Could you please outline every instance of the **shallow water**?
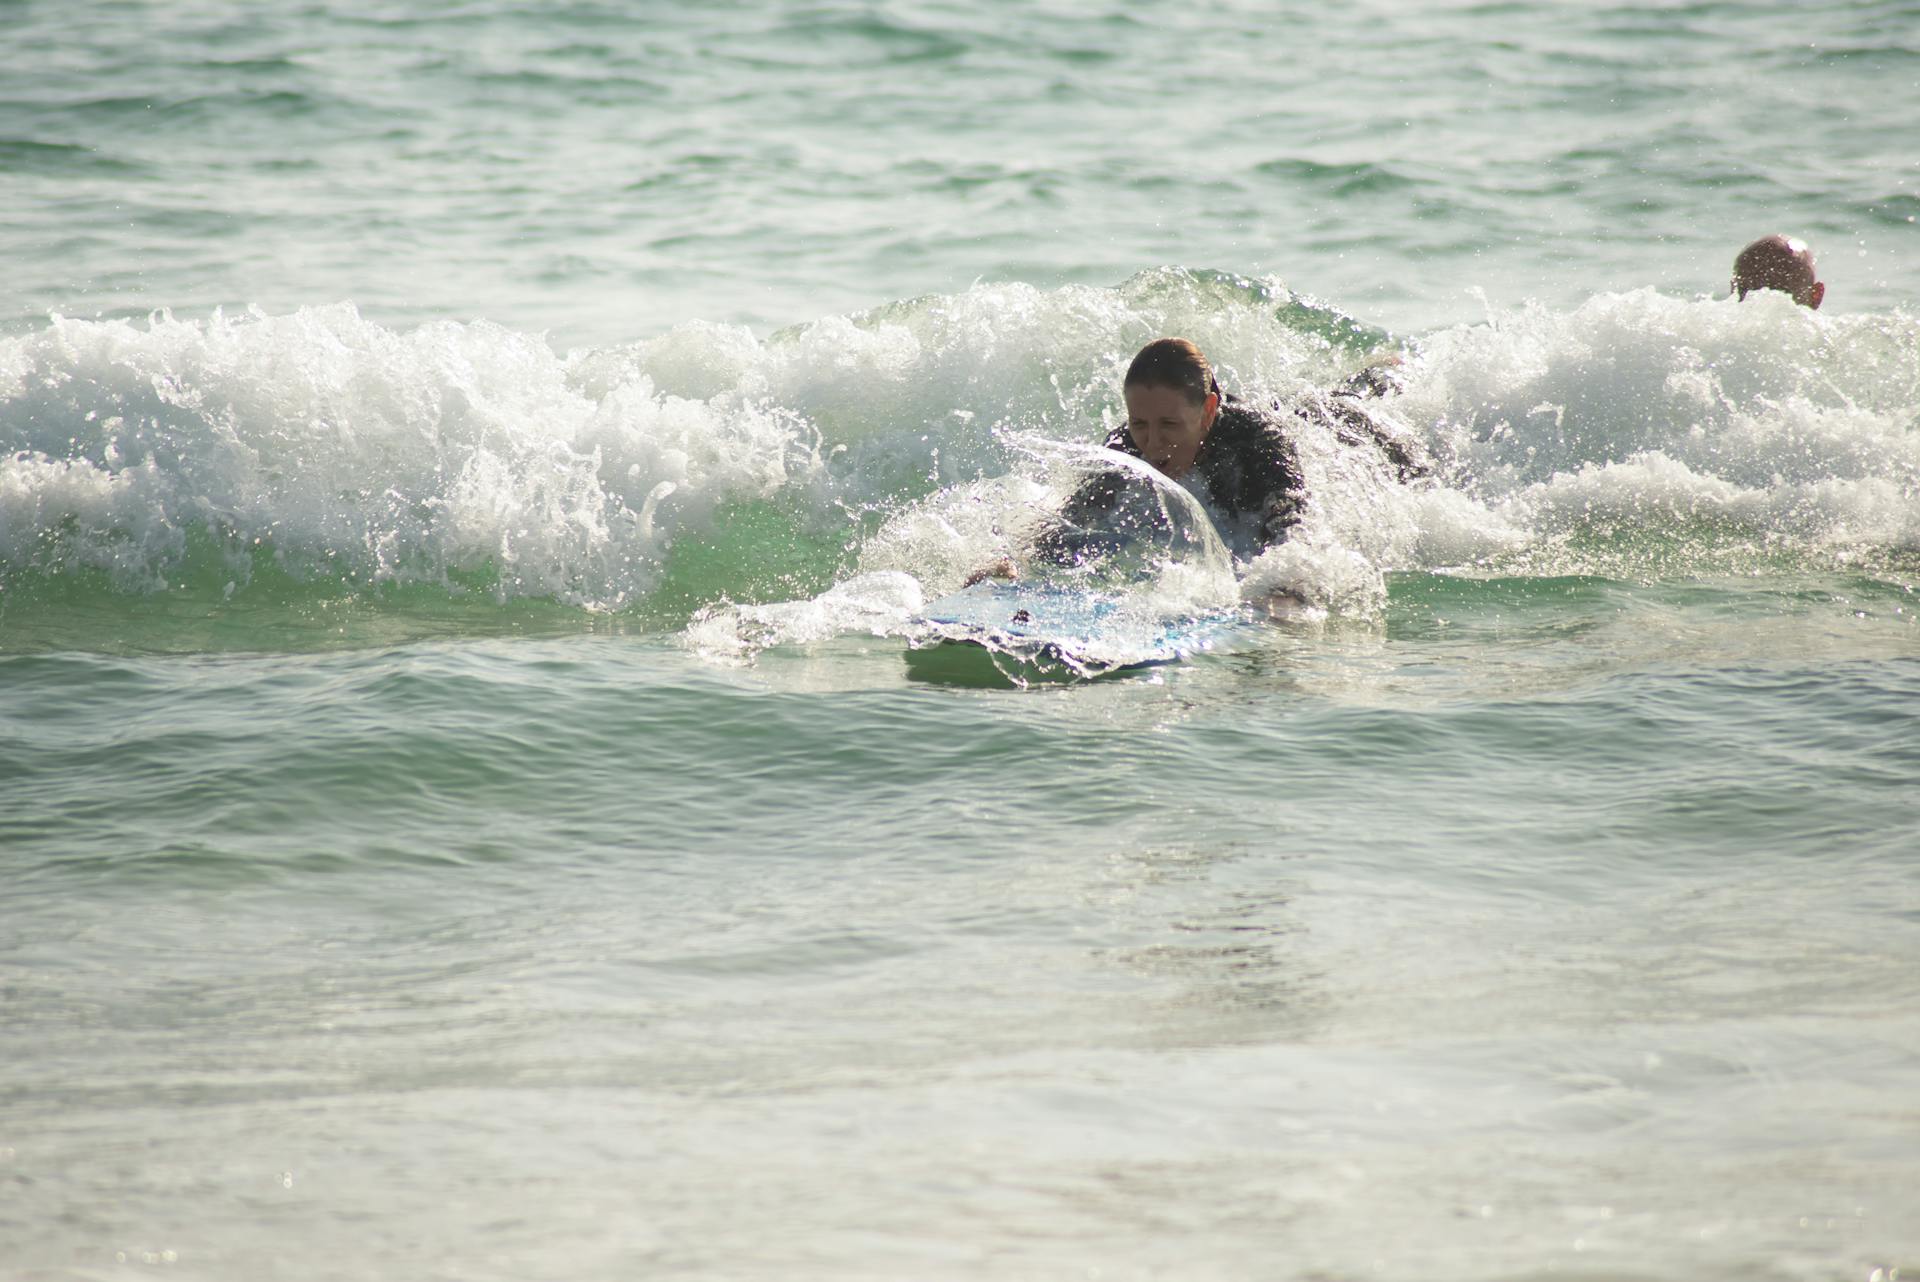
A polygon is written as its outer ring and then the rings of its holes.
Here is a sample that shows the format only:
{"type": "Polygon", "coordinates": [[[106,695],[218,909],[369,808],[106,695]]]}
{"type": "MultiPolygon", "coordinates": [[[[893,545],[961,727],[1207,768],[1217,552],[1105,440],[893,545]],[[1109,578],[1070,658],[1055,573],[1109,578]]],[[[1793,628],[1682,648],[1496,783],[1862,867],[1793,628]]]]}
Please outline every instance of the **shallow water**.
{"type": "Polygon", "coordinates": [[[1858,584],[1641,591],[1593,581],[1492,585],[1398,583],[1382,626],[1276,631],[1268,648],[1136,679],[1028,694],[906,685],[897,646],[843,639],[729,672],[645,637],[467,640],[307,655],[24,656],[6,660],[11,807],[7,1233],[34,1267],[105,1277],[165,1252],[196,1276],[1011,1275],[1225,1276],[1375,1272],[1832,1275],[1909,1251],[1915,894],[1912,634],[1858,584]],[[1693,634],[1647,635],[1677,612],[1693,634]]]}
{"type": "Polygon", "coordinates": [[[1915,165],[1896,145],[1920,95],[1911,5],[1357,8],[1317,15],[1215,5],[1178,19],[1044,7],[551,8],[1,3],[0,194],[0,772],[0,1276],[38,1279],[201,1278],[1856,1278],[1920,1270],[1920,787],[1920,325],[1911,312],[1915,165]],[[1306,602],[1185,663],[1066,686],[987,690],[910,679],[915,610],[997,555],[1059,494],[1059,460],[1104,434],[1127,357],[1165,332],[1198,340],[1234,391],[1291,407],[1370,360],[1397,354],[1405,386],[1377,408],[1434,452],[1438,477],[1410,487],[1309,420],[1297,432],[1314,498],[1298,537],[1235,573],[1253,614],[1277,590],[1306,602]],[[1812,238],[1831,289],[1823,312],[1716,297],[1737,244],[1780,227],[1812,238]]]}

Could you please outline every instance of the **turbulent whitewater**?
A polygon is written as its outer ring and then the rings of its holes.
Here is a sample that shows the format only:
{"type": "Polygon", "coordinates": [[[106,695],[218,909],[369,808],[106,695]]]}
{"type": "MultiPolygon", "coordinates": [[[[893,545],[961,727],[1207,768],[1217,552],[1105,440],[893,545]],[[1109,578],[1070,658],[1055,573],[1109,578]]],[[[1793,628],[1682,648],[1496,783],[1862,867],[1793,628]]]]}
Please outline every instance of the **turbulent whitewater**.
{"type": "Polygon", "coordinates": [[[0,1],[0,1137],[0,1275],[43,1282],[718,1279],[1873,1282],[1920,1276],[1920,358],[1916,18],[1911,0],[1800,8],[1732,3],[1323,7],[864,3],[682,5],[0,1]],[[1092,681],[966,684],[916,666],[928,605],[1033,540],[1116,422],[1127,361],[1166,334],[1197,341],[1230,389],[1292,424],[1310,497],[1295,537],[1260,556],[1145,557],[1122,586],[1142,618],[1230,616],[1232,642],[1092,681]],[[1433,458],[1433,476],[1405,482],[1316,408],[1329,387],[1382,362],[1394,388],[1367,409],[1433,458]],[[1774,231],[1807,237],[1828,290],[1818,312],[1726,288],[1738,246],[1774,231]]]}

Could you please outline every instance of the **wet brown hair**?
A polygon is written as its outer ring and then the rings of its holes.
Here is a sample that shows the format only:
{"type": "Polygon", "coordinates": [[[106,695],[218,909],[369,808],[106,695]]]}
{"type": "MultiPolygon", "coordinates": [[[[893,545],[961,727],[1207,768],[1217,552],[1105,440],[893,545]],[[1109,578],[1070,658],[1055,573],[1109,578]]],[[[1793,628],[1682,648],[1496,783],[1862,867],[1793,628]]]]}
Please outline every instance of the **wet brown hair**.
{"type": "Polygon", "coordinates": [[[1169,337],[1152,341],[1138,353],[1130,365],[1123,381],[1125,387],[1140,386],[1165,387],[1181,392],[1190,403],[1199,404],[1211,393],[1218,393],[1218,388],[1210,364],[1195,344],[1186,339],[1169,337]]]}
{"type": "Polygon", "coordinates": [[[1743,249],[1734,262],[1733,289],[1741,300],[1754,290],[1769,289],[1787,293],[1804,306],[1817,307],[1819,299],[1814,293],[1817,282],[1812,251],[1798,239],[1784,235],[1772,235],[1757,240],[1743,249]]]}

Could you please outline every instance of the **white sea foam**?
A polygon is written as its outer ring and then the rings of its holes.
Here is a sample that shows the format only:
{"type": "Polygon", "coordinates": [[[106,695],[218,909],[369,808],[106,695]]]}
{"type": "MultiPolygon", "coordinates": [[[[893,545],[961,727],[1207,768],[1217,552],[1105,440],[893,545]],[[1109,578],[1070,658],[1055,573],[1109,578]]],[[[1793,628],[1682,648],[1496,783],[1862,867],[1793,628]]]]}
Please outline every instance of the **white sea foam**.
{"type": "MultiPolygon", "coordinates": [[[[1506,540],[1509,552],[1578,534],[1620,540],[1643,534],[1694,543],[1702,557],[1731,537],[1817,567],[1913,551],[1920,509],[1920,325],[1905,315],[1827,318],[1769,294],[1746,301],[1682,301],[1644,291],[1598,297],[1568,314],[1532,309],[1428,337],[1408,367],[1408,386],[1394,412],[1426,429],[1446,464],[1445,483],[1521,537],[1506,540]]],[[[1587,557],[1569,552],[1563,571],[1584,568],[1587,557]]]]}
{"type": "MultiPolygon", "coordinates": [[[[128,590],[162,586],[196,556],[224,557],[241,587],[262,554],[298,573],[350,583],[483,581],[494,592],[615,608],[647,598],[681,542],[711,539],[732,504],[771,503],[793,534],[826,532],[846,556],[824,574],[904,573],[937,594],[1019,537],[1018,525],[1058,499],[1022,441],[1097,442],[1115,419],[1119,373],[1141,341],[1166,332],[1195,337],[1242,396],[1293,406],[1350,369],[1357,357],[1288,320],[1284,294],[1255,284],[1161,269],[1113,288],[986,285],[759,337],[742,328],[692,321],[650,342],[557,356],[542,339],[483,324],[435,324],[399,334],[340,306],[189,322],[57,322],[0,346],[0,575],[100,570],[128,590]]],[[[1281,592],[1338,613],[1377,611],[1392,570],[1515,564],[1532,573],[1604,569],[1606,547],[1647,535],[1673,545],[1664,566],[1681,574],[1736,541],[1808,565],[1871,564],[1920,547],[1920,325],[1904,314],[1832,317],[1765,296],[1740,304],[1639,293],[1600,296],[1567,313],[1532,307],[1428,335],[1406,352],[1405,390],[1373,405],[1386,422],[1434,451],[1438,478],[1402,486],[1378,456],[1309,414],[1294,427],[1313,499],[1296,540],[1242,569],[1246,595],[1281,592]]],[[[736,594],[730,582],[694,585],[712,601],[736,594]]]]}
{"type": "Polygon", "coordinates": [[[1062,585],[1097,594],[1113,609],[1102,621],[1103,659],[1117,663],[1154,652],[1170,620],[1232,612],[1240,598],[1231,555],[1195,498],[1142,461],[1099,448],[1014,436],[1009,446],[1023,461],[1022,469],[1003,476],[947,487],[898,511],[861,549],[860,572],[809,600],[759,605],[726,605],[702,611],[687,632],[691,646],[712,658],[747,659],[770,646],[815,642],[839,630],[922,637],[933,632],[917,616],[928,598],[952,592],[1001,562],[1009,575],[1028,584],[1062,585]],[[1134,483],[1103,528],[1123,532],[1113,553],[1067,564],[1032,554],[1032,542],[1082,482],[1108,470],[1130,473],[1134,483]]]}
{"type": "Polygon", "coordinates": [[[0,466],[9,514],[0,532],[0,567],[108,570],[123,587],[161,587],[185,554],[185,531],[197,525],[245,570],[248,550],[263,546],[290,568],[368,582],[444,579],[451,572],[492,570],[499,592],[615,606],[649,589],[677,532],[702,522],[721,499],[803,489],[820,468],[814,439],[798,416],[775,409],[660,395],[644,376],[611,384],[591,399],[569,385],[568,368],[540,339],[485,325],[436,324],[397,335],[341,306],[189,324],[161,316],[144,325],[59,320],[40,333],[0,344],[0,425],[8,458],[0,466]]]}
{"type": "Polygon", "coordinates": [[[720,603],[698,610],[685,631],[685,640],[690,649],[708,658],[725,662],[745,662],[774,645],[802,645],[822,641],[854,630],[882,636],[902,633],[927,600],[918,578],[901,571],[876,571],[852,576],[809,600],[755,604],[720,603]]]}

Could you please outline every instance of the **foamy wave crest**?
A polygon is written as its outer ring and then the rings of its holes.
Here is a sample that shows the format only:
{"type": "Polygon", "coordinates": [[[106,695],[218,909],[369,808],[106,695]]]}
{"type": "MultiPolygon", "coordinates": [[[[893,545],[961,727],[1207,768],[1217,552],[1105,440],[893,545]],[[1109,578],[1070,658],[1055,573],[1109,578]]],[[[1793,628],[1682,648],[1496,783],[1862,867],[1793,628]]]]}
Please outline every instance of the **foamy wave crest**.
{"type": "MultiPolygon", "coordinates": [[[[1338,314],[1314,312],[1273,285],[1167,268],[1110,289],[994,285],[820,321],[762,339],[743,329],[694,320],[648,342],[557,357],[540,336],[450,321],[394,333],[343,305],[188,322],[161,314],[143,324],[58,319],[40,332],[0,342],[0,574],[104,573],[121,590],[154,590],[206,568],[243,588],[264,561],[295,575],[351,586],[419,581],[617,609],[646,596],[672,571],[675,548],[748,537],[764,542],[707,559],[735,566],[814,545],[797,586],[828,583],[857,560],[859,543],[902,507],[948,486],[1006,474],[1015,464],[995,430],[1015,425],[1067,440],[1099,439],[1123,363],[1142,342],[1163,332],[1189,332],[1263,377],[1283,379],[1352,362],[1330,339],[1291,328],[1304,315],[1337,330],[1338,314]],[[757,522],[739,520],[741,504],[772,509],[757,522]]],[[[708,579],[678,585],[696,604],[736,595],[750,575],[702,564],[708,579]]]]}
{"type": "MultiPolygon", "coordinates": [[[[1393,412],[1423,429],[1445,462],[1446,490],[1485,512],[1487,533],[1502,525],[1508,533],[1470,561],[1520,557],[1533,572],[1620,571],[1634,566],[1679,573],[1785,561],[1815,568],[1884,560],[1920,550],[1920,326],[1907,315],[1831,317],[1797,307],[1781,295],[1761,294],[1745,302],[1680,300],[1644,291],[1597,297],[1569,314],[1533,309],[1429,336],[1407,366],[1408,385],[1393,412]]],[[[1472,541],[1428,527],[1417,542],[1440,565],[1446,543],[1470,553],[1472,541]]]]}
{"type": "Polygon", "coordinates": [[[244,581],[260,549],[291,570],[361,582],[440,580],[475,574],[502,596],[546,596],[593,605],[618,605],[651,587],[675,531],[701,522],[721,500],[803,486],[820,471],[816,434],[793,413],[741,403],[714,405],[659,393],[643,377],[584,396],[543,340],[485,324],[436,324],[398,335],[341,306],[191,323],[160,316],[146,324],[57,320],[43,332],[0,344],[0,496],[0,569],[49,571],[104,570],[121,588],[161,588],[198,540],[244,581]]]}
{"type": "Polygon", "coordinates": [[[1263,281],[1159,268],[1112,288],[984,285],[762,336],[698,320],[646,342],[557,356],[542,338],[475,322],[392,332],[344,305],[187,323],[161,315],[144,324],[63,320],[0,344],[0,576],[98,573],[123,590],[151,590],[205,566],[242,588],[263,564],[349,587],[407,581],[615,609],[668,594],[688,613],[725,601],[812,600],[855,573],[907,573],[934,594],[1003,550],[1010,511],[1043,507],[1051,490],[1025,440],[1092,445],[1118,420],[1120,375],[1141,343],[1171,333],[1194,338],[1241,396],[1277,406],[1294,430],[1312,499],[1295,541],[1239,568],[1244,595],[1278,594],[1342,614],[1378,611],[1389,572],[1470,567],[1486,573],[1695,573],[1740,566],[1869,564],[1920,550],[1920,325],[1907,315],[1823,316],[1764,295],[1740,304],[1639,293],[1600,296],[1568,313],[1531,308],[1428,335],[1404,350],[1404,389],[1365,404],[1392,431],[1433,453],[1436,476],[1408,483],[1315,404],[1326,388],[1377,354],[1384,336],[1263,281]]]}
{"type": "MultiPolygon", "coordinates": [[[[1247,599],[1291,598],[1328,612],[1367,616],[1385,605],[1385,573],[1406,569],[1554,575],[1591,573],[1639,578],[1789,568],[1815,570],[1908,566],[1920,545],[1920,322],[1904,314],[1834,318],[1767,294],[1744,302],[1673,299],[1650,291],[1599,296],[1569,313],[1533,308],[1428,335],[1411,346],[1400,369],[1402,390],[1362,404],[1384,424],[1433,451],[1435,476],[1402,484],[1377,453],[1341,437],[1336,420],[1310,412],[1290,421],[1312,496],[1304,521],[1291,539],[1245,566],[1242,585],[1247,599]]],[[[1242,389],[1280,404],[1311,408],[1312,396],[1283,381],[1242,389]]]]}
{"type": "Polygon", "coordinates": [[[905,300],[856,316],[833,316],[756,340],[747,330],[695,320],[648,342],[575,356],[572,375],[587,396],[644,377],[664,393],[700,400],[725,399],[790,407],[816,426],[832,445],[835,476],[858,479],[857,493],[877,501],[1004,473],[1017,459],[1003,445],[1004,428],[1037,430],[1060,439],[1098,442],[1117,409],[1120,376],[1139,347],[1157,337],[1180,333],[1219,356],[1223,379],[1296,393],[1350,372],[1369,345],[1359,326],[1336,312],[1304,303],[1277,285],[1227,275],[1162,268],[1143,273],[1116,287],[1068,286],[1044,291],[1022,283],[979,284],[959,294],[905,300]],[[1321,331],[1347,336],[1345,347],[1321,331]]]}

